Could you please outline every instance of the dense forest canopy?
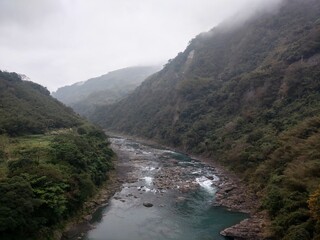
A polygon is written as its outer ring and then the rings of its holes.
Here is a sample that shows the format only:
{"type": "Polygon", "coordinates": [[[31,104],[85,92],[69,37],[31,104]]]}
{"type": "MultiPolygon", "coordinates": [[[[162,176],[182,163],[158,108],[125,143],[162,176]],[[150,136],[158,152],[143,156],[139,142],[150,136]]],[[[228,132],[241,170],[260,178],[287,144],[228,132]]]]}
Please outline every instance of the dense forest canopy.
{"type": "Polygon", "coordinates": [[[52,239],[53,232],[57,229],[62,228],[65,220],[74,215],[82,206],[85,201],[92,196],[108,177],[108,170],[113,168],[112,164],[113,152],[108,146],[108,142],[104,132],[80,118],[70,109],[50,96],[49,91],[37,84],[22,80],[17,73],[0,72],[0,219],[0,239],[6,240],[15,239],[52,239]]]}
{"type": "Polygon", "coordinates": [[[146,81],[125,99],[111,106],[103,106],[97,109],[92,118],[96,123],[111,130],[154,139],[189,152],[204,155],[219,161],[241,175],[262,199],[262,208],[269,211],[272,222],[272,232],[276,239],[318,239],[320,235],[319,208],[320,158],[320,29],[320,2],[316,0],[286,0],[278,11],[262,13],[249,19],[236,27],[227,27],[233,24],[227,21],[207,33],[203,33],[194,38],[184,52],[180,53],[161,70],[146,81]]]}
{"type": "Polygon", "coordinates": [[[72,109],[65,106],[54,98],[50,97],[50,92],[45,88],[35,83],[28,81],[23,81],[19,74],[0,71],[0,134],[7,134],[11,136],[29,133],[43,133],[48,130],[59,128],[66,128],[78,125],[80,125],[82,120],[76,115],[74,113],[72,109]]]}

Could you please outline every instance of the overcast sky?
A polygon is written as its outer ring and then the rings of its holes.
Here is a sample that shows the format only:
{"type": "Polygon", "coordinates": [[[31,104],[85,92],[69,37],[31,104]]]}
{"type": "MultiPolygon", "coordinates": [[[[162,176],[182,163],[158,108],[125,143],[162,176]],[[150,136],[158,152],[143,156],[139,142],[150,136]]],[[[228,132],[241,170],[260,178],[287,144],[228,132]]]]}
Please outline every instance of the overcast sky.
{"type": "Polygon", "coordinates": [[[270,2],[270,0],[0,0],[0,69],[25,74],[33,81],[42,84],[52,91],[59,87],[81,81],[104,74],[110,71],[130,66],[139,65],[164,64],[168,59],[173,58],[180,52],[184,50],[190,40],[201,32],[209,30],[222,21],[240,11],[248,11],[259,2],[270,2]]]}

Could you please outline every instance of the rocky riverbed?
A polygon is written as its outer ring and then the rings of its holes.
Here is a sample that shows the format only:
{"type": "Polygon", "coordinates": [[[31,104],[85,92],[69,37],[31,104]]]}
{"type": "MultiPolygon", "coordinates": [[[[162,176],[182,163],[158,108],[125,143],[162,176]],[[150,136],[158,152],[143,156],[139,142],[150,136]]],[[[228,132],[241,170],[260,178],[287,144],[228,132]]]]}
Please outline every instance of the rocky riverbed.
{"type": "MultiPolygon", "coordinates": [[[[262,230],[266,224],[265,216],[256,212],[258,202],[252,193],[247,190],[245,185],[234,176],[221,168],[208,163],[204,163],[179,153],[164,149],[142,144],[122,138],[112,138],[112,146],[119,158],[116,165],[116,175],[112,176],[112,180],[101,191],[94,200],[87,203],[85,208],[92,212],[100,207],[101,213],[99,219],[100,225],[96,223],[91,214],[85,214],[80,224],[70,227],[64,234],[64,239],[99,239],[100,234],[106,234],[99,227],[105,223],[104,228],[113,227],[107,232],[109,233],[122,224],[128,228],[132,227],[130,235],[132,240],[136,234],[137,239],[162,239],[165,233],[167,239],[189,239],[189,234],[199,234],[190,237],[197,237],[206,235],[206,239],[223,239],[220,234],[237,239],[263,239],[263,234],[262,230]],[[151,220],[143,223],[150,227],[154,227],[153,234],[147,233],[137,225],[133,224],[122,219],[131,218],[126,214],[137,214],[138,218],[151,220]],[[170,217],[171,225],[151,223],[156,217],[160,222],[163,214],[170,217]],[[196,218],[189,222],[180,224],[186,220],[182,220],[180,215],[190,211],[188,218],[196,218]],[[200,228],[203,233],[199,233],[197,228],[184,237],[183,231],[190,231],[188,224],[200,228]],[[199,219],[208,222],[215,221],[213,227],[203,226],[199,219]],[[251,218],[245,218],[245,215],[238,215],[234,212],[244,212],[251,218]],[[142,209],[152,209],[152,215],[142,209]],[[180,208],[184,209],[182,213],[176,211],[180,208]],[[228,210],[222,209],[218,206],[225,206],[228,210]],[[118,221],[118,225],[112,225],[114,221],[118,221]],[[223,218],[227,221],[220,220],[215,218],[223,218]],[[224,230],[221,226],[229,227],[224,230]],[[215,226],[221,224],[220,228],[215,226]]],[[[115,231],[114,239],[123,239],[124,235],[119,234],[115,231]]]]}

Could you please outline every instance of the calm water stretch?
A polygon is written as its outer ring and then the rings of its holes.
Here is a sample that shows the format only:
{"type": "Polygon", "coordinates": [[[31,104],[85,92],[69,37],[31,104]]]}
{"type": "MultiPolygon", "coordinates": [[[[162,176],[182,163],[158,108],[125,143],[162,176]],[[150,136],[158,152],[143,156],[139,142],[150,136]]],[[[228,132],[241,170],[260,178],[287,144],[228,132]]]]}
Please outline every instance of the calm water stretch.
{"type": "Polygon", "coordinates": [[[120,157],[118,170],[127,175],[127,182],[123,184],[122,190],[114,195],[107,207],[99,209],[93,217],[92,224],[95,228],[87,233],[83,238],[87,240],[192,240],[214,240],[226,239],[218,234],[223,229],[237,223],[247,216],[243,214],[228,211],[223,208],[214,206],[215,187],[214,183],[218,181],[213,168],[182,154],[168,150],[142,144],[122,138],[111,138],[112,146],[120,157]]]}

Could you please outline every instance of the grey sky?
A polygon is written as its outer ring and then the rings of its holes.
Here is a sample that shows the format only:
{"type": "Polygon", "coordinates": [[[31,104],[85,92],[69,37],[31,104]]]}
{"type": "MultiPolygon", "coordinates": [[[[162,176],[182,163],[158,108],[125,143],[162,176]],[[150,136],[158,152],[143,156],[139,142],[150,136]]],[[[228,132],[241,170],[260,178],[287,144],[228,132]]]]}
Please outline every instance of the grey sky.
{"type": "Polygon", "coordinates": [[[165,63],[169,59],[175,57],[177,53],[184,50],[190,40],[200,32],[207,31],[225,19],[240,11],[249,12],[259,4],[269,2],[276,2],[280,0],[0,0],[0,54],[0,69],[26,74],[32,81],[42,84],[52,91],[59,87],[104,74],[110,71],[129,66],[138,65],[145,65],[165,63]]]}

